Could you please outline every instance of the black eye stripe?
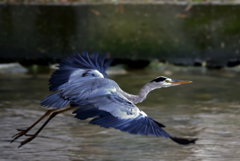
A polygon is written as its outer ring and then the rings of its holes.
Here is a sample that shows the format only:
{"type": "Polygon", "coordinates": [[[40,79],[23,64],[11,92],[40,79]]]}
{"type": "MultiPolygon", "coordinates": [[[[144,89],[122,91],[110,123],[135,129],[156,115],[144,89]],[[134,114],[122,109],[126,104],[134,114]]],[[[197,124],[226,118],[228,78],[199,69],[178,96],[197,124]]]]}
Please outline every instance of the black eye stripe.
{"type": "Polygon", "coordinates": [[[159,82],[164,81],[168,78],[163,77],[160,77],[156,78],[150,82],[159,82]]]}

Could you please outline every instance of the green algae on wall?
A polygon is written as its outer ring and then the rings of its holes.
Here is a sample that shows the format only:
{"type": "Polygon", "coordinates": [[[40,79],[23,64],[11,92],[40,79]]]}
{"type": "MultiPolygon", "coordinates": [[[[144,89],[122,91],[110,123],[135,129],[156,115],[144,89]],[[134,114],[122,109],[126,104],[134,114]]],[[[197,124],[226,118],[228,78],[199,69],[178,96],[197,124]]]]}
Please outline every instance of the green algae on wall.
{"type": "Polygon", "coordinates": [[[0,57],[6,59],[36,59],[45,57],[54,58],[60,58],[70,54],[75,51],[80,52],[84,51],[106,53],[110,53],[113,57],[136,60],[139,59],[148,60],[157,59],[174,63],[190,65],[198,61],[206,61],[211,64],[223,66],[227,64],[229,60],[240,60],[240,5],[193,5],[190,7],[186,5],[154,4],[101,4],[95,5],[87,4],[85,5],[0,5],[0,57]]]}

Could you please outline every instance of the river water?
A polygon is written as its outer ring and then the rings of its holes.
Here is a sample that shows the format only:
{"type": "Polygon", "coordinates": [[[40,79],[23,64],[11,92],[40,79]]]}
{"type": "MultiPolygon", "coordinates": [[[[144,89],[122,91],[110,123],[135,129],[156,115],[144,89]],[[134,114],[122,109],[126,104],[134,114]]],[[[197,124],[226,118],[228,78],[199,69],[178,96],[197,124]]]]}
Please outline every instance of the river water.
{"type": "MultiPolygon", "coordinates": [[[[156,90],[150,93],[145,101],[137,106],[141,109],[145,111],[148,115],[166,126],[165,130],[171,134],[179,137],[198,138],[197,144],[185,146],[177,144],[168,139],[128,134],[114,129],[107,129],[88,124],[88,120],[82,121],[75,119],[70,111],[59,115],[53,119],[39,135],[36,139],[25,145],[21,148],[18,148],[19,143],[26,137],[23,137],[11,144],[10,143],[12,135],[16,133],[16,128],[26,128],[43,114],[47,109],[40,106],[38,101],[48,94],[48,80],[50,75],[40,75],[34,78],[28,75],[13,76],[5,75],[0,75],[0,124],[1,128],[0,133],[0,161],[76,161],[80,160],[107,161],[115,160],[122,161],[154,161],[158,160],[163,161],[224,161],[228,160],[235,161],[240,161],[240,96],[239,92],[240,84],[240,73],[232,72],[222,70],[214,71],[204,71],[200,69],[198,70],[183,70],[170,72],[166,72],[170,78],[191,80],[193,83],[184,85],[156,90]]],[[[121,88],[130,93],[137,94],[142,85],[160,75],[164,75],[164,71],[160,71],[136,70],[124,75],[113,75],[109,77],[118,82],[121,88]]],[[[36,131],[38,126],[31,131],[36,131]]]]}

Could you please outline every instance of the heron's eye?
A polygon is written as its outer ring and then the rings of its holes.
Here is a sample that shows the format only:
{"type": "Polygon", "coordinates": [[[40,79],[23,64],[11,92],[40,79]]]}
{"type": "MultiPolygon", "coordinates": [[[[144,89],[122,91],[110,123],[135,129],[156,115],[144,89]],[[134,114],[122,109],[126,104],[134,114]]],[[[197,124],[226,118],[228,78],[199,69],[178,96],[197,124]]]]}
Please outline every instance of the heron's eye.
{"type": "Polygon", "coordinates": [[[166,83],[170,83],[171,81],[167,79],[168,80],[165,80],[166,83]]]}

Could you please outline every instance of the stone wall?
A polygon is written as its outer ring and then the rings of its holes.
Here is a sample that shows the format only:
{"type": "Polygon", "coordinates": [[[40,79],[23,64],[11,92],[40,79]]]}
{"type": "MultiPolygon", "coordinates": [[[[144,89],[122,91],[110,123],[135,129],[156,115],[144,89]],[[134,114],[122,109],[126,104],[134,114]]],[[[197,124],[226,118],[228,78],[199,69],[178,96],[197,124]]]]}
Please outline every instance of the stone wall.
{"type": "Polygon", "coordinates": [[[194,5],[146,4],[85,4],[80,5],[0,5],[0,56],[1,62],[8,60],[14,60],[43,59],[47,61],[64,57],[74,52],[79,52],[86,51],[90,52],[108,53],[117,58],[137,60],[149,60],[156,59],[182,65],[191,65],[200,63],[206,61],[213,66],[223,66],[232,62],[239,62],[240,58],[240,5],[208,5],[198,4],[194,5]]]}

